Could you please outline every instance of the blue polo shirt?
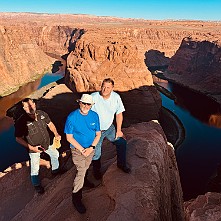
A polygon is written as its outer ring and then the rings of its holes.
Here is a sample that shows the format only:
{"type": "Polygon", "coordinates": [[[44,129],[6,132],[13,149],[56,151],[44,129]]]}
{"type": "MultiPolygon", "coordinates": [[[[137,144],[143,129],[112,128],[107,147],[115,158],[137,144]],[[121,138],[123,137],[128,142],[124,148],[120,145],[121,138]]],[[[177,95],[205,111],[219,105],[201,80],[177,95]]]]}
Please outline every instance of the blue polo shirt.
{"type": "MultiPolygon", "coordinates": [[[[100,126],[98,114],[91,110],[89,110],[88,114],[84,115],[80,113],[80,109],[78,109],[70,113],[66,121],[65,126],[64,133],[68,134],[72,134],[74,139],[79,143],[82,147],[87,148],[91,145],[95,138],[97,130],[98,131],[100,131],[100,126]]],[[[75,146],[71,145],[70,145],[72,149],[75,146]]]]}

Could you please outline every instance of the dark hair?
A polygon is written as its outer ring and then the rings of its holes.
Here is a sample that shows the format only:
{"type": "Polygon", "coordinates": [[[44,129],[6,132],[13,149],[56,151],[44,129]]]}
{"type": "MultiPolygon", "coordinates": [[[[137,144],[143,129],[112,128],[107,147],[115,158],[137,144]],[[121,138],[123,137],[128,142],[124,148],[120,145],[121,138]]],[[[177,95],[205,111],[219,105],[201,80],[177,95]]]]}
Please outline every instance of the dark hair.
{"type": "Polygon", "coordinates": [[[102,87],[105,82],[111,83],[114,87],[114,83],[113,79],[109,78],[107,78],[103,80],[102,85],[102,87]]]}
{"type": "Polygon", "coordinates": [[[20,102],[25,103],[31,100],[32,101],[34,101],[30,98],[25,98],[20,102]]]}
{"type": "Polygon", "coordinates": [[[21,101],[23,105],[25,103],[26,103],[30,101],[34,102],[35,103],[36,103],[36,99],[29,98],[25,98],[21,101]]]}

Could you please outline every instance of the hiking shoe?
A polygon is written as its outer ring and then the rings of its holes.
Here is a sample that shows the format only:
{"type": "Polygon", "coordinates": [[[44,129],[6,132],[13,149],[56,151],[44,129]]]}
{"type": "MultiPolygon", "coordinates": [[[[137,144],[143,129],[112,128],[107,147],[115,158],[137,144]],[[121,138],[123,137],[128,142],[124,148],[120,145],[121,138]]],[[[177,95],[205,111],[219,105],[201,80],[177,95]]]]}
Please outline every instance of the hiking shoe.
{"type": "Polygon", "coordinates": [[[96,180],[100,180],[102,177],[102,175],[100,171],[95,171],[97,172],[94,171],[93,173],[94,177],[96,180]]]}
{"type": "Polygon", "coordinates": [[[45,192],[43,187],[40,185],[36,186],[34,186],[35,189],[38,194],[43,194],[45,192]]]}
{"type": "Polygon", "coordinates": [[[118,165],[116,166],[124,172],[129,174],[130,172],[131,174],[131,169],[125,165],[125,166],[118,165]]]}
{"type": "Polygon", "coordinates": [[[86,209],[84,205],[81,200],[80,192],[76,192],[78,193],[72,193],[72,202],[77,211],[81,214],[82,214],[86,213],[86,209]]]}
{"type": "Polygon", "coordinates": [[[88,179],[85,179],[84,182],[84,187],[94,188],[95,187],[94,183],[90,182],[88,179]]]}
{"type": "Polygon", "coordinates": [[[67,172],[67,169],[61,168],[59,168],[51,171],[52,175],[57,176],[55,175],[61,174],[65,174],[63,173],[67,172]]]}

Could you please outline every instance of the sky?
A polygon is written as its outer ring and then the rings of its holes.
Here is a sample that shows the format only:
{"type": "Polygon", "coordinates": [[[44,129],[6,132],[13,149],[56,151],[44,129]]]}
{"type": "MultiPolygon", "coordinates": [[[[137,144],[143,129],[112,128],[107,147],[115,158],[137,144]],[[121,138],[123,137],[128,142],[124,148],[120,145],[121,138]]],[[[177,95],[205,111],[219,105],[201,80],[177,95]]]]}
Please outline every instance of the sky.
{"type": "Polygon", "coordinates": [[[163,20],[167,19],[182,20],[198,20],[221,21],[221,0],[159,0],[131,0],[133,1],[125,0],[65,0],[61,1],[51,0],[0,0],[0,12],[27,12],[48,13],[71,14],[85,14],[101,16],[111,16],[125,18],[140,18],[150,20],[163,20]]]}

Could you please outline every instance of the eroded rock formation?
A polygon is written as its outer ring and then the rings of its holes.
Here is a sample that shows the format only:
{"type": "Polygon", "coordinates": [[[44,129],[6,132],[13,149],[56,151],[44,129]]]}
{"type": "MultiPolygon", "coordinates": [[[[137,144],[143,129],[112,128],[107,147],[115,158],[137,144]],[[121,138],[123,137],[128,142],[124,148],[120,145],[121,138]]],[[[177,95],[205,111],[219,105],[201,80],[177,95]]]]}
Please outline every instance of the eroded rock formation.
{"type": "MultiPolygon", "coordinates": [[[[139,124],[132,127],[131,124],[156,118],[160,105],[160,98],[153,84],[151,76],[145,64],[163,65],[168,63],[168,58],[175,54],[183,38],[190,36],[198,36],[197,48],[188,45],[184,47],[191,49],[187,51],[184,66],[189,64],[188,60],[190,53],[196,67],[208,58],[210,62],[220,70],[218,63],[220,51],[218,42],[211,42],[220,34],[220,23],[205,22],[171,21],[150,21],[90,16],[33,14],[2,13],[0,17],[0,79],[2,83],[0,87],[1,95],[10,92],[20,85],[30,81],[61,56],[67,57],[67,74],[66,82],[73,91],[81,92],[99,90],[101,82],[105,77],[113,77],[116,83],[115,89],[120,92],[126,108],[125,118],[126,126],[131,126],[124,130],[128,134],[129,150],[129,162],[134,168],[132,175],[124,176],[116,169],[114,154],[107,145],[107,154],[104,158],[104,165],[103,172],[109,167],[103,179],[103,185],[92,191],[85,192],[85,202],[89,209],[85,221],[89,217],[93,220],[110,220],[134,218],[138,220],[161,220],[166,217],[170,220],[183,220],[182,195],[175,158],[171,147],[167,145],[163,132],[157,123],[139,124]],[[150,52],[154,49],[160,56],[164,54],[166,58],[158,62],[150,52]],[[201,44],[206,35],[208,42],[205,45],[201,44]],[[91,204],[91,199],[99,199],[96,204],[91,204]],[[201,58],[199,62],[195,55],[199,52],[201,58]],[[202,53],[208,50],[208,56],[202,53]],[[135,213],[138,204],[139,213],[135,213]],[[124,184],[119,186],[117,180],[124,184]]],[[[43,175],[43,183],[46,187],[46,194],[43,198],[35,196],[27,178],[28,168],[7,174],[1,178],[1,189],[6,191],[0,205],[1,219],[28,220],[37,220],[41,219],[56,220],[67,219],[82,220],[73,208],[70,195],[73,176],[76,170],[72,167],[64,176],[53,179],[43,175]],[[7,185],[10,180],[14,184],[7,190],[7,185]],[[18,206],[15,199],[22,199],[18,206]],[[19,182],[13,182],[20,177],[19,182]]],[[[47,109],[51,103],[52,119],[57,123],[59,131],[63,131],[63,124],[68,113],[76,107],[75,98],[80,94],[74,94],[62,84],[52,89],[53,92],[62,88],[63,94],[49,93],[40,100],[41,107],[47,109]],[[67,97],[73,99],[62,106],[58,101],[64,101],[67,97]]],[[[190,67],[190,71],[199,69],[190,67]]],[[[171,69],[176,67],[171,64],[171,69]]],[[[202,65],[203,69],[208,67],[202,65]]],[[[63,144],[68,145],[64,140],[63,144]]]]}
{"type": "Polygon", "coordinates": [[[79,92],[92,91],[100,90],[101,83],[104,78],[111,77],[116,81],[115,90],[122,91],[126,91],[144,86],[153,86],[153,83],[151,75],[147,70],[147,68],[144,62],[144,56],[140,56],[137,46],[128,41],[128,42],[123,41],[123,39],[118,37],[114,37],[113,34],[109,35],[109,39],[105,36],[103,36],[98,33],[91,35],[91,32],[87,32],[77,43],[74,51],[70,53],[67,59],[67,69],[70,74],[70,81],[75,84],[71,87],[79,92]]]}
{"type": "Polygon", "coordinates": [[[161,106],[161,100],[159,95],[154,86],[151,74],[148,70],[144,62],[144,56],[139,51],[137,46],[130,41],[123,41],[123,38],[119,36],[116,37],[111,33],[109,37],[100,35],[100,33],[92,33],[88,30],[76,44],[75,50],[70,53],[67,58],[67,63],[66,84],[70,87],[72,91],[79,92],[91,92],[100,90],[103,79],[110,77],[115,81],[114,89],[120,93],[127,110],[127,119],[134,120],[135,123],[138,118],[141,121],[147,121],[151,119],[157,119],[159,110],[161,106]],[[149,111],[148,113],[146,107],[148,107],[149,111]]]}
{"type": "Polygon", "coordinates": [[[128,141],[128,162],[132,168],[132,174],[125,174],[116,167],[115,148],[109,143],[104,143],[102,162],[104,175],[102,184],[93,189],[83,191],[83,201],[88,209],[86,215],[79,215],[72,205],[71,198],[71,189],[74,176],[76,171],[71,162],[71,157],[66,165],[70,169],[65,174],[52,178],[49,171],[42,167],[41,174],[42,181],[46,191],[44,195],[38,196],[33,191],[28,175],[28,164],[14,170],[5,175],[1,174],[0,190],[5,192],[1,197],[0,208],[2,221],[7,220],[39,220],[43,219],[52,220],[107,220],[111,221],[118,220],[145,220],[169,220],[180,221],[184,220],[182,193],[174,152],[172,147],[168,145],[161,127],[158,123],[154,122],[136,124],[124,130],[128,141]],[[13,182],[16,178],[19,182],[13,182]]]}
{"type": "Polygon", "coordinates": [[[203,38],[196,38],[196,36],[184,38],[181,45],[175,55],[171,58],[169,67],[168,69],[169,73],[166,73],[165,76],[183,85],[203,93],[208,95],[216,99],[221,104],[221,47],[221,41],[220,37],[210,36],[206,36],[203,38]]]}
{"type": "Polygon", "coordinates": [[[82,30],[78,30],[66,26],[52,25],[43,24],[39,25],[31,22],[21,23],[21,21],[12,19],[12,20],[5,24],[1,19],[1,14],[0,16],[0,46],[1,50],[0,55],[0,71],[1,69],[0,80],[2,83],[0,86],[0,95],[4,96],[15,91],[22,85],[35,80],[45,73],[53,71],[51,65],[58,59],[62,60],[61,56],[67,54],[75,40],[80,36],[79,32],[82,30]],[[15,24],[12,25],[13,20],[15,24]]]}
{"type": "Polygon", "coordinates": [[[219,35],[220,23],[189,21],[153,21],[133,19],[125,19],[106,17],[100,17],[85,15],[56,15],[42,14],[20,13],[0,13],[0,64],[1,72],[0,79],[2,83],[0,87],[1,95],[5,95],[14,91],[21,85],[34,79],[38,75],[43,73],[57,59],[63,56],[66,58],[70,51],[69,66],[71,74],[76,73],[75,80],[80,81],[79,70],[83,72],[90,70],[82,79],[86,80],[83,84],[86,89],[95,87],[92,83],[88,86],[86,76],[94,80],[99,73],[103,76],[107,74],[106,68],[111,68],[107,71],[115,73],[115,76],[119,75],[120,79],[124,76],[124,86],[130,87],[126,82],[125,78],[136,87],[141,86],[145,80],[150,83],[150,79],[143,79],[143,74],[148,74],[143,63],[144,59],[151,64],[160,65],[168,64],[168,59],[159,61],[158,64],[151,54],[146,52],[155,50],[169,58],[175,54],[183,38],[190,36],[196,36],[201,39],[206,36],[213,40],[219,35]],[[76,52],[72,52],[75,48],[77,40],[81,38],[83,35],[83,39],[77,44],[76,52]],[[83,57],[79,54],[87,56],[86,61],[82,62],[83,57]],[[91,75],[94,71],[98,72],[92,77],[91,75]],[[78,51],[84,49],[88,51],[78,51]],[[74,65],[73,61],[78,61],[74,65]],[[132,80],[130,74],[134,76],[132,80]],[[137,69],[137,73],[133,71],[137,69]],[[142,76],[140,80],[138,76],[142,76]]]}
{"type": "Polygon", "coordinates": [[[30,37],[35,34],[35,29],[28,28],[28,31],[25,27],[21,27],[19,26],[0,26],[0,68],[1,72],[0,77],[1,84],[0,87],[1,95],[5,95],[14,91],[21,85],[34,80],[38,76],[43,74],[46,69],[49,69],[53,59],[45,54],[45,53],[39,46],[35,39],[30,37]]]}
{"type": "Polygon", "coordinates": [[[195,221],[199,220],[210,221],[216,221],[220,220],[221,214],[221,204],[220,206],[221,198],[221,193],[209,192],[204,195],[201,195],[196,198],[196,199],[185,202],[184,207],[185,205],[185,220],[188,221],[195,221]]]}

